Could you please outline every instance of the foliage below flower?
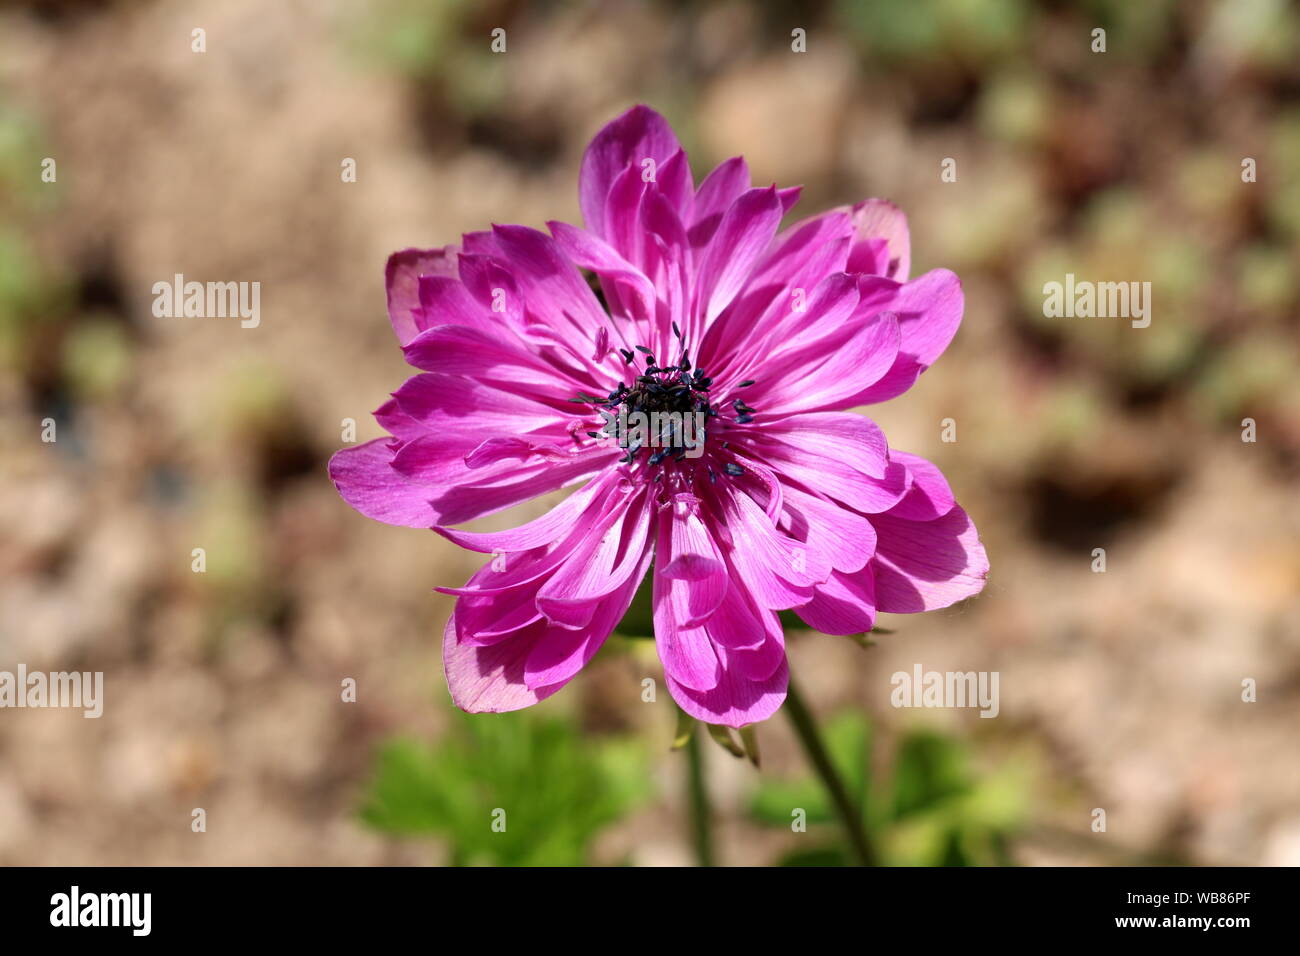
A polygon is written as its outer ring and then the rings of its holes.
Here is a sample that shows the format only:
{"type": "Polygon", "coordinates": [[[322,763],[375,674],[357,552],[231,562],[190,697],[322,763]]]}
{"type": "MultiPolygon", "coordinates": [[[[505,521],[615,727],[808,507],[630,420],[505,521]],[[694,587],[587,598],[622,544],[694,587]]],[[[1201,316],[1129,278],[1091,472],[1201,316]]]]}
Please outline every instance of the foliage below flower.
{"type": "Polygon", "coordinates": [[[443,835],[448,841],[452,865],[586,865],[592,837],[646,796],[644,754],[629,742],[583,738],[571,724],[561,719],[537,720],[516,716],[494,721],[463,721],[433,747],[407,738],[392,740],[380,753],[376,773],[362,810],[362,819],[378,830],[405,835],[443,835]]]}

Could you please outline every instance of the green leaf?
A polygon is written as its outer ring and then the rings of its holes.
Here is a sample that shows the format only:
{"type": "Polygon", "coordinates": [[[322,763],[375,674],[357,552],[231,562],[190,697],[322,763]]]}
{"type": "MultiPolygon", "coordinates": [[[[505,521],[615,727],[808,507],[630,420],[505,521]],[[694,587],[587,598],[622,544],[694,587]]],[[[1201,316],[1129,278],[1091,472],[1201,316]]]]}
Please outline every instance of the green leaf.
{"type": "MultiPolygon", "coordinates": [[[[789,826],[792,810],[797,807],[805,810],[809,824],[834,822],[835,816],[829,800],[819,782],[810,775],[793,781],[763,778],[750,804],[750,813],[759,822],[776,826],[789,826]]],[[[858,713],[844,713],[830,720],[822,729],[829,756],[839,772],[851,797],[861,810],[866,805],[871,733],[869,723],[858,713]]]]}
{"type": "Polygon", "coordinates": [[[835,818],[830,803],[820,785],[811,778],[794,781],[764,779],[752,797],[749,808],[750,815],[758,822],[766,825],[789,828],[793,811],[797,808],[804,809],[808,824],[831,823],[835,818]]]}
{"type": "Polygon", "coordinates": [[[750,724],[739,728],[739,734],[745,755],[756,769],[760,766],[760,755],[757,737],[756,725],[750,724]]]}
{"type": "Polygon", "coordinates": [[[630,638],[646,638],[653,639],[654,635],[652,600],[652,588],[653,572],[647,574],[639,586],[627,611],[617,627],[616,632],[630,638]]]}
{"type": "Polygon", "coordinates": [[[793,610],[782,610],[777,613],[784,632],[799,631],[805,631],[809,630],[808,626],[798,616],[793,610]]]}
{"type": "Polygon", "coordinates": [[[678,707],[677,712],[677,722],[671,750],[679,750],[686,746],[695,731],[697,720],[678,707]]]}
{"type": "MultiPolygon", "coordinates": [[[[921,866],[1014,865],[1009,840],[1027,811],[1024,795],[1032,786],[1031,767],[1022,760],[1013,760],[987,776],[975,777],[968,768],[967,746],[963,741],[924,730],[905,733],[895,753],[893,771],[886,780],[874,782],[871,774],[872,727],[858,712],[837,715],[823,726],[823,736],[831,760],[861,812],[886,864],[921,866]]],[[[788,829],[794,809],[803,809],[808,825],[829,827],[838,821],[820,784],[810,773],[793,780],[761,779],[748,808],[751,817],[760,824],[788,829]]],[[[779,859],[780,866],[849,864],[839,845],[796,850],[779,859]],[[838,851],[843,859],[839,864],[831,858],[838,851]]]]}
{"type": "Polygon", "coordinates": [[[843,867],[849,865],[846,853],[839,847],[830,845],[792,851],[779,859],[778,865],[782,867],[843,867]]]}
{"type": "Polygon", "coordinates": [[[971,783],[962,748],[955,741],[927,731],[913,733],[904,738],[895,757],[895,768],[891,806],[894,817],[899,820],[931,808],[942,801],[968,793],[971,783]]]}
{"type": "Polygon", "coordinates": [[[453,864],[488,863],[500,865],[580,865],[588,862],[588,851],[595,834],[648,795],[646,753],[641,743],[611,739],[591,741],[568,720],[520,714],[459,716],[445,736],[432,745],[411,739],[394,739],[380,750],[373,779],[361,807],[361,818],[371,827],[394,834],[439,835],[447,840],[453,864]],[[491,825],[503,812],[504,830],[491,825]]]}
{"type": "Polygon", "coordinates": [[[720,725],[707,724],[708,731],[713,740],[734,757],[741,758],[745,757],[745,750],[736,741],[731,732],[730,728],[720,725]]]}

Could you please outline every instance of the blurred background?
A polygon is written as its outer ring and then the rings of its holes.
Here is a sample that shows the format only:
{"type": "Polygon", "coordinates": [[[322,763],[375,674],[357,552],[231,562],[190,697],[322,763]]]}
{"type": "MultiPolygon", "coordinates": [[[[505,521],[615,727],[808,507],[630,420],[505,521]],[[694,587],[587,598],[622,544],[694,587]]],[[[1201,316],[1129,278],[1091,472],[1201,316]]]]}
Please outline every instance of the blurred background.
{"type": "MultiPolygon", "coordinates": [[[[915,272],[944,265],[963,277],[967,317],[952,348],[906,397],[872,410],[895,446],[936,460],[983,535],[993,570],[980,598],[927,616],[883,616],[874,647],[820,635],[791,635],[791,661],[888,862],[906,864],[1300,864],[1300,279],[1300,10],[1283,0],[738,2],[83,2],[44,0],[0,7],[0,669],[104,671],[104,717],[87,721],[75,710],[0,710],[0,864],[691,863],[684,755],[670,751],[675,716],[650,641],[614,639],[565,691],[527,714],[464,719],[448,704],[438,644],[450,601],[431,587],[462,584],[477,560],[432,533],[383,526],[357,515],[337,497],[324,468],[350,417],[362,442],[381,433],[369,415],[408,375],[386,319],[382,267],[393,249],[442,245],[493,222],[579,221],[576,186],[581,150],[600,125],[637,101],[664,112],[689,148],[697,179],[722,158],[744,153],[758,183],[805,184],[794,218],[873,195],[895,199],[910,217],[915,272]],[[892,709],[890,674],[924,669],[999,671],[1002,711],[892,709]],[[155,318],[151,286],[179,272],[191,280],[260,281],[262,321],[155,318]],[[1152,283],[1152,321],[1043,317],[1043,283],[1077,278],[1152,283]],[[494,807],[510,813],[506,835],[489,830],[494,807]],[[656,703],[641,701],[643,678],[660,680],[656,703]],[[207,810],[207,833],[191,832],[193,808],[207,810]],[[506,29],[507,52],[490,52],[495,27],[506,29]],[[807,53],[791,52],[793,29],[806,30],[807,53]],[[44,418],[57,421],[57,442],[40,441],[44,418]],[[939,181],[944,158],[956,160],[956,182],[939,181]],[[41,181],[44,158],[57,160],[57,182],[41,181]],[[1093,808],[1107,811],[1106,833],[1092,832],[1093,808]],[[943,419],[956,420],[957,442],[941,441],[943,419]]],[[[838,863],[844,846],[781,714],[760,727],[761,771],[705,741],[720,863],[838,863]],[[808,833],[791,832],[791,808],[808,810],[808,833]]],[[[504,527],[543,509],[538,505],[482,524],[504,527]]]]}

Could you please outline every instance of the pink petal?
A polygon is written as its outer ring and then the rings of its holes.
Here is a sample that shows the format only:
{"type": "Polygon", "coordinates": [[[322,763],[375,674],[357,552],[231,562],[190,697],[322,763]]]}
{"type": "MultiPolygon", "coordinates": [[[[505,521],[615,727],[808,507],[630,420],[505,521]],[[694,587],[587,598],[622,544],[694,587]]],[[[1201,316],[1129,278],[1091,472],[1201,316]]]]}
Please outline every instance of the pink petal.
{"type": "MultiPolygon", "coordinates": [[[[724,660],[721,677],[716,687],[706,691],[694,690],[683,685],[670,675],[665,675],[670,692],[680,707],[690,715],[705,722],[737,728],[767,719],[778,709],[784,700],[789,677],[788,666],[783,658],[776,671],[765,680],[751,681],[724,660]]],[[[724,659],[729,652],[723,651],[724,659]]]]}
{"type": "Polygon", "coordinates": [[[463,456],[464,463],[472,469],[485,468],[505,462],[532,462],[537,459],[553,462],[564,462],[572,457],[568,448],[561,444],[543,439],[523,436],[501,436],[485,439],[463,456]]]}
{"type": "Polygon", "coordinates": [[[932,521],[920,522],[884,515],[872,515],[871,520],[878,533],[877,551],[871,565],[875,575],[879,610],[895,613],[909,613],[945,607],[976,594],[983,588],[989,567],[987,556],[976,531],[963,509],[955,505],[946,515],[932,521]]]}
{"type": "Polygon", "coordinates": [[[470,713],[490,712],[495,713],[517,710],[534,704],[558,691],[566,681],[530,688],[524,681],[525,664],[537,638],[525,636],[485,646],[461,644],[456,641],[455,613],[444,630],[443,649],[445,674],[452,699],[456,706],[470,713]]]}
{"type": "Polygon", "coordinates": [[[710,326],[700,351],[701,362],[720,372],[735,372],[732,360],[743,363],[764,355],[778,328],[785,326],[799,326],[805,316],[794,312],[796,290],[808,301],[827,279],[845,270],[852,231],[846,214],[837,217],[825,216],[781,233],[750,276],[745,287],[722,316],[710,326]]]}
{"type": "Polygon", "coordinates": [[[834,273],[824,279],[806,295],[803,312],[795,311],[788,302],[783,315],[775,318],[766,312],[760,322],[765,322],[766,330],[754,352],[763,357],[750,364],[749,369],[763,369],[811,346],[828,351],[838,348],[853,334],[855,326],[849,321],[859,304],[858,279],[845,273],[834,273]]]}
{"type": "Polygon", "coordinates": [[[456,246],[448,246],[441,249],[425,250],[411,248],[394,253],[388,260],[386,268],[386,287],[390,321],[400,344],[405,345],[421,330],[414,313],[420,308],[419,279],[422,275],[456,276],[456,246]]]}
{"type": "Polygon", "coordinates": [[[793,610],[812,629],[831,635],[848,635],[868,632],[874,627],[876,615],[874,574],[869,567],[854,573],[835,572],[824,582],[817,585],[814,598],[808,603],[793,610]]]}
{"type": "Polygon", "coordinates": [[[956,502],[948,482],[939,469],[930,462],[918,456],[894,450],[890,452],[891,459],[905,465],[912,477],[911,489],[901,501],[889,510],[889,516],[917,521],[929,521],[942,516],[952,509],[956,502]]]}
{"type": "Polygon", "coordinates": [[[622,517],[613,523],[600,535],[589,535],[537,592],[537,606],[551,622],[561,627],[576,628],[586,627],[590,623],[600,601],[623,587],[638,568],[643,568],[650,524],[646,494],[643,490],[630,500],[622,517]]]}
{"type": "Polygon", "coordinates": [[[696,248],[705,246],[716,230],[724,213],[750,186],[750,173],[743,157],[733,157],[723,162],[705,177],[695,194],[693,216],[689,231],[691,245],[696,248]]]}
{"type": "Polygon", "coordinates": [[[811,494],[788,484],[784,492],[784,514],[782,526],[791,536],[804,541],[812,549],[824,554],[832,568],[839,571],[852,572],[862,569],[874,554],[876,542],[875,529],[866,517],[822,497],[811,494]]]}
{"type": "Polygon", "coordinates": [[[710,322],[725,309],[744,285],[754,266],[775,235],[783,214],[780,198],[774,188],[750,190],[740,196],[724,214],[716,232],[703,252],[697,274],[697,294],[700,310],[706,322],[710,322]]]}
{"type": "Polygon", "coordinates": [[[342,449],[331,457],[328,468],[330,476],[343,499],[356,510],[367,517],[393,525],[422,528],[432,527],[437,521],[437,514],[428,499],[433,495],[428,488],[411,482],[395,471],[391,464],[393,453],[390,439],[376,439],[359,445],[342,449]]]}
{"type": "MultiPolygon", "coordinates": [[[[459,317],[463,312],[450,313],[440,324],[464,324],[489,331],[516,342],[513,332],[526,332],[525,299],[513,274],[489,254],[461,254],[459,258],[459,274],[462,285],[470,302],[465,308],[474,310],[482,317],[477,321],[462,321],[459,317]]],[[[439,314],[427,305],[431,318],[436,319],[439,314]]]]}
{"type": "Polygon", "coordinates": [[[775,383],[755,393],[755,405],[761,414],[776,417],[814,411],[843,409],[862,404],[861,395],[882,377],[896,361],[900,340],[898,324],[892,313],[884,312],[855,327],[847,337],[834,336],[808,344],[781,357],[769,371],[775,383]]]}
{"type": "Polygon", "coordinates": [[[635,168],[639,178],[643,160],[649,158],[659,167],[682,149],[668,122],[659,114],[645,106],[638,104],[608,124],[595,136],[584,154],[579,176],[580,205],[587,229],[605,239],[606,201],[615,178],[631,165],[635,168]]]}
{"type": "Polygon", "coordinates": [[[964,306],[964,297],[960,280],[954,273],[945,269],[936,269],[904,284],[897,298],[889,307],[898,317],[902,340],[900,350],[914,357],[927,367],[934,363],[950,343],[960,324],[964,306]]]}
{"type": "Polygon", "coordinates": [[[851,457],[847,460],[826,455],[818,455],[790,446],[772,443],[763,447],[764,457],[777,472],[865,514],[874,514],[887,511],[897,505],[910,489],[911,475],[901,462],[888,462],[883,477],[878,478],[866,474],[851,457]]]}
{"type": "Polygon", "coordinates": [[[594,294],[576,267],[550,235],[531,228],[515,225],[497,225],[489,232],[466,235],[463,240],[467,253],[492,256],[513,277],[527,306],[528,322],[540,324],[550,329],[560,340],[582,343],[581,351],[589,354],[598,328],[608,320],[594,294]]]}
{"type": "Polygon", "coordinates": [[[465,454],[471,450],[431,436],[406,443],[393,456],[393,470],[409,482],[422,487],[422,492],[432,510],[434,521],[422,527],[463,523],[529,500],[587,477],[613,462],[616,452],[599,450],[575,456],[568,460],[535,459],[523,464],[502,461],[483,469],[471,469],[464,461],[465,454]]]}
{"type": "Polygon", "coordinates": [[[890,307],[898,316],[900,335],[900,350],[894,365],[880,380],[857,396],[859,405],[886,401],[905,392],[948,346],[960,325],[964,304],[964,298],[959,278],[949,271],[940,269],[931,271],[899,287],[897,297],[890,307]]]}
{"type": "Polygon", "coordinates": [[[643,180],[639,168],[629,165],[613,180],[605,204],[605,222],[603,230],[599,233],[618,254],[639,268],[644,268],[647,239],[641,220],[643,201],[652,187],[643,180]]]}
{"type": "Polygon", "coordinates": [[[779,619],[774,613],[759,608],[739,584],[733,583],[729,586],[727,597],[705,626],[711,641],[728,668],[750,681],[765,681],[786,661],[782,628],[779,619]]]}
{"type": "Polygon", "coordinates": [[[376,421],[390,434],[403,441],[410,440],[425,434],[427,429],[400,409],[396,399],[390,397],[386,402],[373,412],[376,421]]]}
{"type": "Polygon", "coordinates": [[[636,305],[630,314],[637,320],[646,320],[654,316],[656,295],[654,286],[646,276],[603,240],[591,233],[560,222],[547,222],[559,246],[576,265],[594,272],[604,280],[615,282],[625,293],[620,300],[636,305]]]}
{"type": "Polygon", "coordinates": [[[461,595],[455,610],[457,638],[460,643],[485,647],[509,639],[518,639],[525,628],[530,635],[541,634],[547,626],[543,616],[530,599],[540,585],[540,578],[522,583],[510,591],[507,598],[499,594],[461,595]]]}
{"type": "Polygon", "coordinates": [[[446,276],[424,276],[419,279],[418,292],[420,307],[415,314],[418,319],[419,332],[437,325],[464,325],[487,331],[499,331],[500,320],[472,296],[460,279],[446,276]]]}
{"type": "Polygon", "coordinates": [[[722,555],[707,528],[695,510],[678,506],[663,509],[658,518],[656,574],[668,600],[675,625],[684,628],[696,627],[708,619],[717,609],[727,592],[727,569],[722,555]]]}
{"type": "Polygon", "coordinates": [[[844,412],[813,412],[769,422],[755,438],[763,447],[775,440],[786,446],[785,458],[801,453],[847,466],[870,477],[884,478],[891,458],[887,440],[877,424],[863,415],[844,412]]]}
{"type": "MultiPolygon", "coordinates": [[[[694,184],[686,152],[680,148],[665,162],[658,166],[655,181],[656,191],[677,214],[685,225],[694,221],[694,184]]],[[[683,239],[685,236],[685,226],[683,226],[683,239]]]]}
{"type": "Polygon", "coordinates": [[[530,686],[541,687],[569,679],[588,663],[626,613],[636,591],[646,572],[652,551],[647,547],[641,554],[631,572],[617,590],[599,602],[588,628],[580,630],[569,630],[553,627],[539,640],[530,653],[525,666],[525,680],[530,686]]]}
{"type": "Polygon", "coordinates": [[[761,607],[771,609],[785,609],[806,603],[812,595],[811,586],[827,577],[831,569],[826,556],[780,531],[762,509],[747,494],[727,488],[720,496],[723,502],[723,520],[733,542],[726,557],[742,583],[761,607]]]}
{"type": "Polygon", "coordinates": [[[691,689],[706,690],[716,686],[722,676],[717,653],[705,627],[683,627],[678,624],[674,611],[676,602],[670,598],[669,589],[674,586],[681,586],[681,582],[655,574],[652,589],[652,597],[655,637],[658,651],[669,679],[691,689]]]}
{"type": "Polygon", "coordinates": [[[755,284],[780,284],[787,287],[813,288],[831,272],[846,271],[851,242],[854,236],[852,218],[847,211],[832,211],[802,221],[782,231],[764,255],[754,273],[755,284]],[[834,267],[814,278],[807,273],[805,264],[827,248],[842,248],[834,267]]]}
{"type": "Polygon", "coordinates": [[[606,496],[617,481],[615,474],[606,472],[599,475],[542,516],[516,528],[497,532],[470,532],[438,527],[434,530],[466,549],[484,553],[525,551],[551,544],[578,528],[584,530],[599,517],[606,505],[606,496]]]}
{"type": "Polygon", "coordinates": [[[397,407],[408,419],[422,426],[424,433],[432,432],[445,438],[448,430],[467,430],[471,446],[481,440],[486,433],[515,434],[549,426],[563,426],[565,419],[556,409],[510,390],[493,387],[467,377],[442,373],[426,373],[410,377],[393,395],[397,407]]]}
{"type": "Polygon", "coordinates": [[[868,199],[852,207],[851,213],[857,241],[850,256],[849,272],[868,272],[903,281],[907,279],[910,267],[910,241],[906,216],[893,203],[883,199],[868,199]]]}
{"type": "MultiPolygon", "coordinates": [[[[434,589],[440,592],[468,598],[490,598],[508,605],[521,603],[533,607],[536,593],[562,565],[583,547],[590,537],[603,535],[610,526],[621,519],[625,512],[624,498],[599,500],[585,510],[567,533],[559,537],[548,547],[540,547],[521,552],[505,552],[498,554],[473,574],[465,586],[459,588],[439,586],[434,589]]],[[[467,635],[462,627],[462,640],[467,635]]]]}
{"type": "Polygon", "coordinates": [[[589,385],[574,380],[570,375],[546,363],[539,357],[509,342],[500,336],[465,326],[445,325],[430,328],[422,332],[403,349],[407,362],[422,370],[467,378],[508,391],[524,392],[538,399],[561,403],[589,385]]]}

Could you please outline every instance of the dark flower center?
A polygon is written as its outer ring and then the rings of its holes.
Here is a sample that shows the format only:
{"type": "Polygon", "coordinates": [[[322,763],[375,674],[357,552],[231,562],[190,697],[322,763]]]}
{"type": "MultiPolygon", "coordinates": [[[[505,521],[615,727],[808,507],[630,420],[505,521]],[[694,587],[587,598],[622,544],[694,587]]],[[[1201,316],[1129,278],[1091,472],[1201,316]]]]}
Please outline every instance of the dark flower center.
{"type": "MultiPolygon", "coordinates": [[[[604,398],[583,394],[569,401],[592,405],[604,419],[604,435],[613,436],[626,451],[620,462],[631,465],[644,455],[647,466],[655,470],[668,463],[689,463],[704,457],[709,427],[728,427],[727,420],[740,426],[751,422],[755,410],[738,398],[726,405],[715,402],[709,393],[714,380],[701,368],[693,368],[687,348],[683,347],[677,360],[662,365],[647,346],[637,346],[635,350],[619,349],[625,365],[632,369],[641,361],[644,365],[629,382],[622,382],[604,398]]],[[[711,480],[716,481],[719,473],[713,465],[718,463],[723,475],[738,476],[745,470],[733,461],[703,461],[711,480]]],[[[725,441],[710,457],[730,458],[725,441]]],[[[601,432],[589,431],[588,437],[601,439],[601,432]]],[[[736,387],[754,384],[749,379],[736,387]]],[[[653,480],[660,481],[662,473],[656,473],[653,480]]]]}

